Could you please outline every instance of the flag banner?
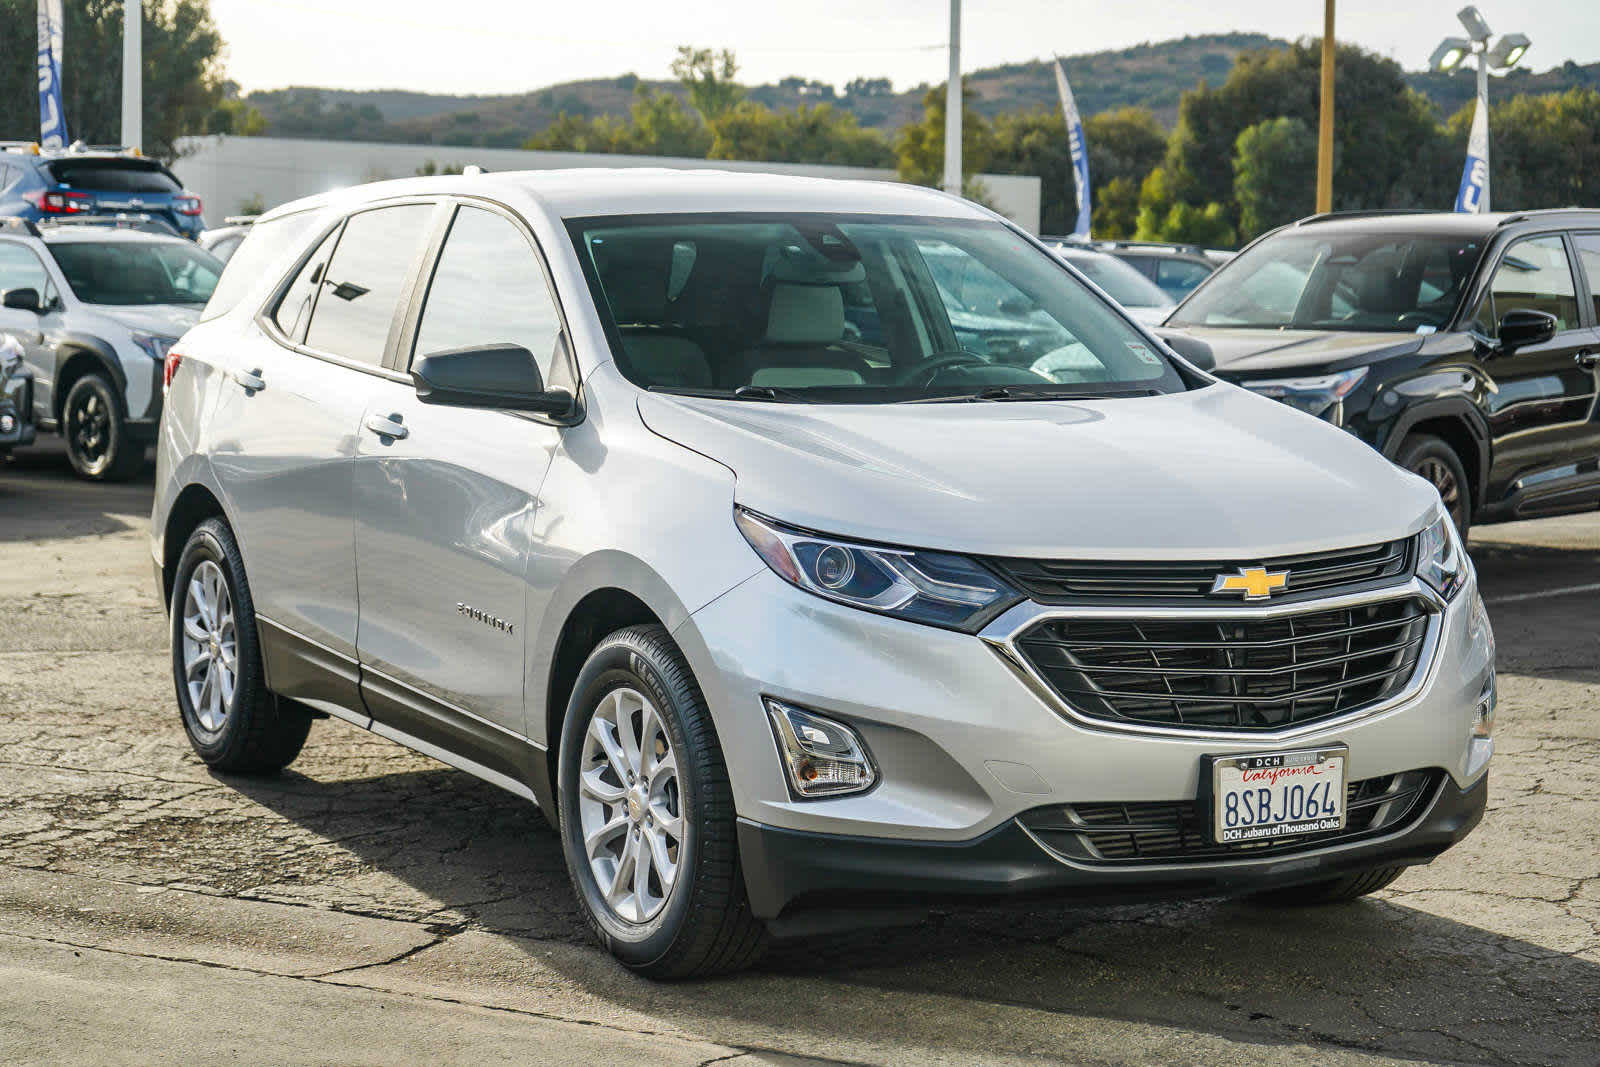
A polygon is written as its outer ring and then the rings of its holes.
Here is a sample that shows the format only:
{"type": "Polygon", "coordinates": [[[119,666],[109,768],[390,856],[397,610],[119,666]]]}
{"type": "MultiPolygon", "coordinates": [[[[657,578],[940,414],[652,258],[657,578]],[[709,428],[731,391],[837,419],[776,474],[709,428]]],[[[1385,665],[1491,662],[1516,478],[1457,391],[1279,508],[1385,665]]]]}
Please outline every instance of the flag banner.
{"type": "Polygon", "coordinates": [[[1090,233],[1091,208],[1089,164],[1083,126],[1074,98],[1059,57],[1055,61],[1055,76],[1069,139],[1070,153],[1076,179],[1076,196],[1077,216],[1073,233],[1087,238],[1090,233]]]}
{"type": "Polygon", "coordinates": [[[40,144],[45,147],[62,147],[66,145],[68,136],[64,113],[61,85],[61,63],[63,43],[63,17],[61,0],[38,0],[37,13],[37,66],[40,114],[40,144]]]}
{"type": "Polygon", "coordinates": [[[1488,210],[1490,181],[1489,164],[1487,109],[1480,98],[1476,104],[1465,164],[1454,210],[1459,213],[1480,213],[1488,210]]]}

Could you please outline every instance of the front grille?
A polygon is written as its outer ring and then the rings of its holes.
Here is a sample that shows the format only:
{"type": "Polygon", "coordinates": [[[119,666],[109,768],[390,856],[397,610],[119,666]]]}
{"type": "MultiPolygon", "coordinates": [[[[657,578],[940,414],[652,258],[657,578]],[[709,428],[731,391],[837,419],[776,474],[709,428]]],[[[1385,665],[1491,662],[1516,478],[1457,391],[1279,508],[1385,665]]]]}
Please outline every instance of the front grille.
{"type": "Polygon", "coordinates": [[[1404,539],[1367,546],[1262,560],[1147,562],[992,559],[990,564],[1033,600],[1048,604],[1210,600],[1214,579],[1246,567],[1260,566],[1274,572],[1289,572],[1286,586],[1273,597],[1278,601],[1300,594],[1345,592],[1398,577],[1408,570],[1408,540],[1404,539]]]}
{"type": "Polygon", "coordinates": [[[1273,730],[1319,721],[1375,704],[1402,691],[1418,668],[1430,618],[1426,605],[1415,596],[1348,607],[1314,609],[1274,617],[1118,618],[1058,618],[1041,620],[1015,639],[1017,649],[1063,701],[1080,714],[1100,720],[1183,729],[1273,730]]]}
{"type": "Polygon", "coordinates": [[[1350,782],[1347,787],[1347,823],[1344,829],[1280,839],[1222,845],[1210,840],[1206,813],[1197,801],[1141,803],[1085,803],[1037,808],[1019,815],[1020,822],[1050,849],[1077,862],[1110,865],[1132,865],[1151,862],[1191,862],[1265,856],[1363,840],[1391,832],[1420,815],[1440,780],[1440,771],[1413,771],[1350,782]]]}

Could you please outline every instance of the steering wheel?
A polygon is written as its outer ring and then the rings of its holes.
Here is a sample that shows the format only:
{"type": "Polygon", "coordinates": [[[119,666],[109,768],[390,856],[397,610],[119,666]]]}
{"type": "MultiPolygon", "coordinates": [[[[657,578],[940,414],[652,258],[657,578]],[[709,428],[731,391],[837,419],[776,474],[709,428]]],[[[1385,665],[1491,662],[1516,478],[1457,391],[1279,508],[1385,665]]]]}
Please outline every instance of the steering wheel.
{"type": "Polygon", "coordinates": [[[971,352],[961,351],[932,356],[913,365],[895,374],[892,381],[894,386],[929,385],[937,373],[947,367],[976,363],[988,365],[989,361],[983,357],[971,352]],[[925,379],[918,382],[917,378],[926,375],[925,379]]]}

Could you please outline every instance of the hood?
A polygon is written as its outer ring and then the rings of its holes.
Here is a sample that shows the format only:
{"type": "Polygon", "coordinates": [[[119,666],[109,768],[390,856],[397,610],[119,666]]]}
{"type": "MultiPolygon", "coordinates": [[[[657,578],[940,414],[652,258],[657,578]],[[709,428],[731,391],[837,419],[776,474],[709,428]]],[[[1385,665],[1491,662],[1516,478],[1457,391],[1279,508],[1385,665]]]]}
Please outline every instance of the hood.
{"type": "Polygon", "coordinates": [[[1216,373],[1235,379],[1288,371],[1331,371],[1364,364],[1382,358],[1411,353],[1421,347],[1425,335],[1373,332],[1251,329],[1208,327],[1168,327],[1161,329],[1160,334],[1183,334],[1201,341],[1210,347],[1216,362],[1216,373]]]}
{"type": "Polygon", "coordinates": [[[1435,490],[1338,428],[1230,385],[1221,383],[1178,395],[1085,402],[1026,402],[895,405],[789,405],[643,394],[639,414],[654,433],[723,463],[735,472],[737,503],[789,524],[869,541],[986,555],[1050,558],[1151,559],[1230,559],[1277,556],[1374,543],[1416,532],[1436,505],[1435,490]]]}
{"type": "Polygon", "coordinates": [[[166,337],[179,338],[198,321],[203,305],[93,305],[96,312],[132,330],[166,337]]]}

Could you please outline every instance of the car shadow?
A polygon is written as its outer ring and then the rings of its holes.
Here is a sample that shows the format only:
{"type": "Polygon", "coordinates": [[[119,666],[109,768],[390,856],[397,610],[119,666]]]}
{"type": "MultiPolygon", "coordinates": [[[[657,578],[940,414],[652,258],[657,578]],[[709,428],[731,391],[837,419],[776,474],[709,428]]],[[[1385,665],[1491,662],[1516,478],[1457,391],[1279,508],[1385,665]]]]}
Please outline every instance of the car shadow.
{"type": "Polygon", "coordinates": [[[6,516],[0,524],[0,543],[115,533],[133,529],[128,516],[148,517],[152,507],[154,483],[153,466],[148,465],[137,477],[122,483],[87,484],[76,476],[57,437],[42,437],[40,445],[18,450],[0,461],[0,513],[6,516]]]}
{"type": "Polygon", "coordinates": [[[1492,543],[1474,545],[1470,551],[1497,638],[1498,667],[1502,672],[1588,683],[1600,682],[1600,590],[1600,551],[1524,544],[1492,543]]]}
{"type": "MultiPolygon", "coordinates": [[[[592,941],[568,884],[559,840],[533,807],[455,770],[437,769],[327,782],[292,772],[272,780],[218,779],[355,856],[357,870],[376,869],[429,906],[436,931],[472,929],[518,937],[531,965],[552,969],[602,1011],[645,1011],[712,1040],[748,1043],[751,1032],[783,1034],[783,1047],[802,1048],[811,1034],[823,1049],[840,1040],[938,1049],[955,1062],[1005,1049],[1071,1057],[1072,1033],[1086,1024],[1178,1028],[1256,1044],[1332,1047],[1426,1060],[1592,1064],[1600,1054],[1600,965],[1495,930],[1492,910],[1480,913],[1485,926],[1431,912],[1426,894],[1396,894],[1328,908],[1270,909],[1234,899],[1096,905],[1055,899],[936,906],[915,924],[779,942],[753,970],[731,978],[667,984],[639,980],[611,962],[592,941]],[[1003,1043],[987,1037],[997,1025],[1006,1029],[1003,1043]]],[[[318,886],[319,898],[338,895],[338,886],[318,886]]],[[[361,909],[387,915],[381,900],[361,909]]]]}

